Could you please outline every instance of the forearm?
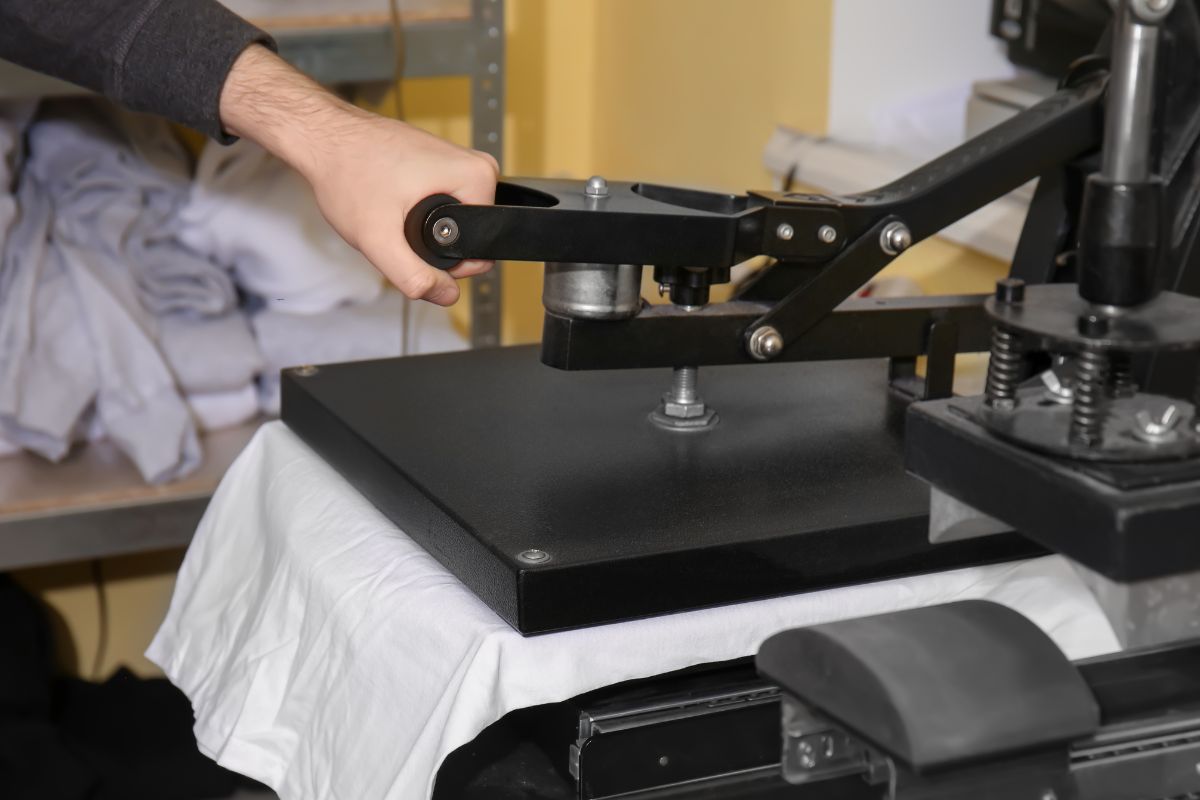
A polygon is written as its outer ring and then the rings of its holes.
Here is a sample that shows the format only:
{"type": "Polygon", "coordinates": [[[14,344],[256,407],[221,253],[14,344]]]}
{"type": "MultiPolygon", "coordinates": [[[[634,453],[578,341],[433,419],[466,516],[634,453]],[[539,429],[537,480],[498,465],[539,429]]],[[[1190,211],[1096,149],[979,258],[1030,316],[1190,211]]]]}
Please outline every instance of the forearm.
{"type": "Polygon", "coordinates": [[[493,202],[498,168],[492,157],[456,146],[400,121],[382,118],[348,104],[301,74],[264,48],[251,46],[236,59],[220,97],[220,113],[225,130],[255,142],[297,170],[312,184],[318,204],[332,226],[407,295],[443,304],[453,303],[460,293],[453,278],[477,274],[491,265],[468,261],[448,273],[432,269],[413,253],[403,238],[403,220],[416,203],[430,194],[450,194],[465,203],[484,204],[493,202]]]}
{"type": "Polygon", "coordinates": [[[0,57],[97,91],[132,109],[156,113],[221,139],[218,104],[222,86],[233,62],[253,42],[270,44],[269,37],[213,0],[0,0],[0,57]]]}
{"type": "Polygon", "coordinates": [[[263,47],[251,45],[235,60],[220,96],[220,117],[225,130],[230,134],[254,141],[313,182],[322,166],[356,128],[367,122],[372,115],[340,99],[263,47]]]}

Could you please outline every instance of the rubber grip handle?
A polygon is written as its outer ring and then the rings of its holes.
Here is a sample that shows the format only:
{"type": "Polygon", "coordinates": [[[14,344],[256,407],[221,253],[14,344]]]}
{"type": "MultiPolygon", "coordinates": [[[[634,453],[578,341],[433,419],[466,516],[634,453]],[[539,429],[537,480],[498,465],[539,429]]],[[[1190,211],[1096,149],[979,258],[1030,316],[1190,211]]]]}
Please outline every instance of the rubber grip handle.
{"type": "Polygon", "coordinates": [[[461,204],[453,196],[445,194],[436,194],[423,199],[414,207],[405,220],[404,229],[406,238],[413,251],[427,263],[440,270],[448,270],[459,264],[462,259],[444,256],[438,248],[433,237],[432,229],[433,223],[443,216],[440,212],[448,207],[461,204]]]}

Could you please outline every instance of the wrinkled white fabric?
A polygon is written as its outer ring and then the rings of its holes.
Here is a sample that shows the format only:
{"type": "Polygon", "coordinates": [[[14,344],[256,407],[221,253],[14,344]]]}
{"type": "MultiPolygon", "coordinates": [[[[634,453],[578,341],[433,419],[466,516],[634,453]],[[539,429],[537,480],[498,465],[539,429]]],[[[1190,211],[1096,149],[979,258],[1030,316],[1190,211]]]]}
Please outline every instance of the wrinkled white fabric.
{"type": "Polygon", "coordinates": [[[186,394],[186,400],[201,430],[208,432],[216,431],[246,423],[255,417],[259,411],[259,398],[257,386],[253,383],[248,383],[240,389],[212,392],[186,394]]]}
{"type": "Polygon", "coordinates": [[[88,335],[80,320],[80,312],[68,270],[49,243],[54,213],[49,194],[33,176],[24,176],[18,195],[20,213],[0,255],[0,431],[14,444],[53,460],[62,459],[75,439],[79,420],[96,396],[100,384],[88,335]]]}
{"type": "Polygon", "coordinates": [[[233,271],[240,286],[263,299],[268,307],[295,313],[321,313],[345,303],[367,303],[377,298],[382,288],[382,278],[366,259],[342,240],[323,218],[309,186],[298,174],[248,140],[242,140],[228,147],[210,143],[200,156],[188,203],[181,213],[180,238],[194,249],[233,271]]]}
{"type": "Polygon", "coordinates": [[[180,572],[170,610],[147,654],[192,701],[199,747],[221,764],[273,786],[284,800],[351,798],[406,800],[427,797],[442,758],[512,709],[563,700],[613,683],[753,654],[766,637],[788,627],[969,598],[987,598],[1010,606],[1033,618],[1073,659],[1114,651],[1118,643],[1100,610],[1068,564],[1056,558],[959,570],[523,639],[279,422],[265,426],[225,476],[203,519],[180,572]]]}
{"type": "MultiPolygon", "coordinates": [[[[261,398],[263,413],[279,414],[280,394],[279,371],[286,368],[306,364],[319,364],[392,357],[402,355],[404,297],[399,291],[388,289],[375,301],[362,304],[344,305],[321,314],[304,315],[266,309],[252,316],[251,323],[265,362],[261,398]]],[[[427,354],[466,349],[468,342],[453,326],[448,310],[429,303],[414,302],[409,305],[409,355],[427,354]]]]}
{"type": "MultiPolygon", "coordinates": [[[[94,401],[99,424],[134,462],[147,482],[161,483],[190,472],[198,465],[201,453],[193,419],[157,346],[157,323],[146,307],[165,298],[171,308],[187,307],[143,279],[164,272],[160,261],[146,257],[147,249],[168,249],[166,229],[186,189],[186,163],[180,150],[171,162],[166,125],[86,102],[49,107],[28,129],[29,154],[22,180],[43,188],[49,200],[51,220],[44,261],[61,269],[74,301],[76,318],[70,336],[85,335],[88,349],[79,353],[73,366],[79,372],[93,371],[95,379],[94,401]],[[152,159],[141,158],[133,140],[150,136],[143,149],[152,159]]],[[[188,263],[201,270],[220,271],[175,244],[171,246],[180,258],[172,269],[188,263]]],[[[31,358],[26,365],[36,373],[42,366],[31,358]]]]}

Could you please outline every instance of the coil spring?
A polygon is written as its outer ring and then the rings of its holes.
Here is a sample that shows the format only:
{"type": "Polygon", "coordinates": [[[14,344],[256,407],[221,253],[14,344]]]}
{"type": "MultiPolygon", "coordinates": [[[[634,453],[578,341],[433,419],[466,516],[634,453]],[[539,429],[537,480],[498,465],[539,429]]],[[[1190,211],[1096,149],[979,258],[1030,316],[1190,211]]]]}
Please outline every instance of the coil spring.
{"type": "Polygon", "coordinates": [[[1108,382],[1109,362],[1106,353],[1095,351],[1082,351],[1077,360],[1077,376],[1069,437],[1071,442],[1093,447],[1101,442],[1108,409],[1106,390],[1108,382]]]}
{"type": "Polygon", "coordinates": [[[998,325],[993,327],[990,355],[986,387],[986,398],[988,405],[999,408],[1012,408],[1016,401],[1016,393],[1020,380],[1023,364],[1023,354],[1019,335],[1013,330],[998,325]]]}
{"type": "Polygon", "coordinates": [[[1127,353],[1112,353],[1109,357],[1109,364],[1110,370],[1108,380],[1108,384],[1111,396],[1115,398],[1127,398],[1132,397],[1137,393],[1137,388],[1133,381],[1131,356],[1127,353]]]}

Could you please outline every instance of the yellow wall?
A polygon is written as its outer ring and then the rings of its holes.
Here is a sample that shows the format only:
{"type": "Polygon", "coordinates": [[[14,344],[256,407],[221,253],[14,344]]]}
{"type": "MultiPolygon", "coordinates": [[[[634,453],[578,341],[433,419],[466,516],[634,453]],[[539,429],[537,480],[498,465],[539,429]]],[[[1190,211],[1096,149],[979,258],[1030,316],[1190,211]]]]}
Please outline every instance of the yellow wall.
{"type": "MultiPolygon", "coordinates": [[[[761,164],[762,149],[776,123],[819,134],[827,124],[832,0],[509,0],[505,169],[509,175],[585,177],[596,172],[610,177],[668,182],[735,191],[771,187],[772,179],[761,164]]],[[[141,654],[167,607],[179,552],[108,560],[102,565],[112,626],[101,675],[120,662],[151,672],[141,654]]],[[[64,658],[72,670],[89,675],[98,643],[98,608],[89,564],[23,571],[17,578],[46,598],[58,612],[69,644],[64,658]]],[[[903,256],[890,270],[913,276],[929,293],[985,290],[1002,267],[995,261],[944,242],[930,240],[903,256]]],[[[469,84],[464,78],[406,81],[401,101],[406,119],[461,144],[469,144],[469,84]]],[[[535,341],[541,332],[540,265],[510,264],[505,268],[505,342],[535,341]]]]}

